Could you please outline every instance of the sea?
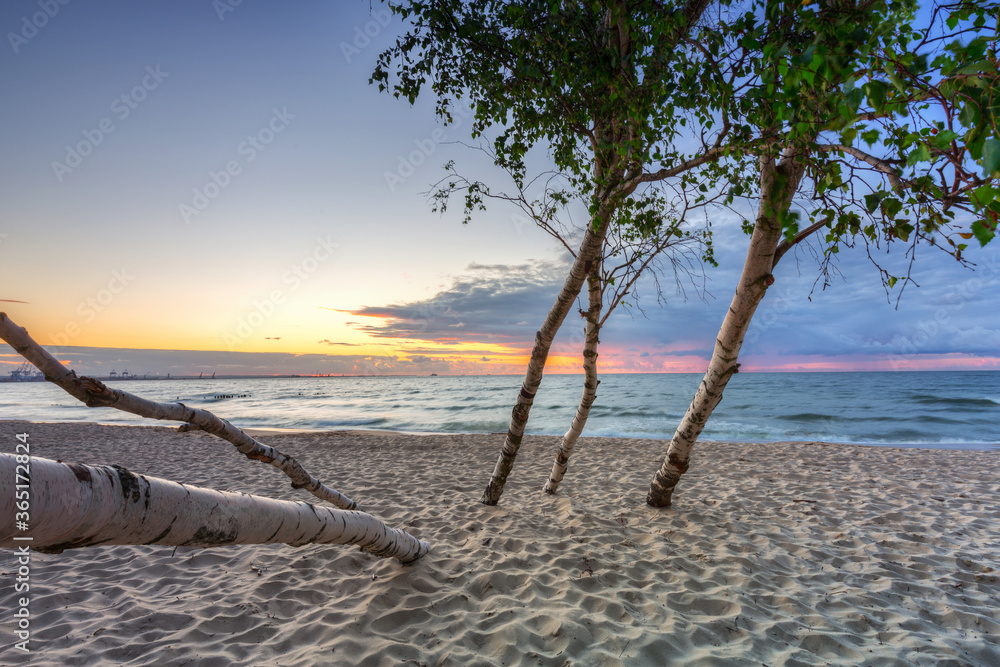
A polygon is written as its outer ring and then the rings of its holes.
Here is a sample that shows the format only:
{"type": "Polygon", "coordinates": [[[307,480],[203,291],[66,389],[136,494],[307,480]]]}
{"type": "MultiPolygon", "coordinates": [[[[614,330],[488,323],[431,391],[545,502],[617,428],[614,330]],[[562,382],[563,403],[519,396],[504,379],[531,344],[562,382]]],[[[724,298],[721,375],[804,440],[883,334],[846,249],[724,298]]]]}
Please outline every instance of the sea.
{"type": "MultiPolygon", "coordinates": [[[[742,442],[813,441],[886,446],[986,450],[1000,450],[1000,371],[744,373],[734,376],[701,439],[742,442]]],[[[127,380],[107,384],[146,398],[207,409],[240,427],[315,430],[371,429],[419,433],[505,433],[522,376],[378,376],[162,380],[127,380]]],[[[701,374],[604,374],[584,436],[670,439],[701,381],[701,374]]],[[[86,421],[113,424],[148,424],[156,422],[109,408],[88,408],[56,386],[45,382],[0,383],[0,419],[67,422],[86,421]]],[[[560,436],[569,427],[582,391],[583,375],[547,375],[538,392],[525,433],[560,436]]]]}

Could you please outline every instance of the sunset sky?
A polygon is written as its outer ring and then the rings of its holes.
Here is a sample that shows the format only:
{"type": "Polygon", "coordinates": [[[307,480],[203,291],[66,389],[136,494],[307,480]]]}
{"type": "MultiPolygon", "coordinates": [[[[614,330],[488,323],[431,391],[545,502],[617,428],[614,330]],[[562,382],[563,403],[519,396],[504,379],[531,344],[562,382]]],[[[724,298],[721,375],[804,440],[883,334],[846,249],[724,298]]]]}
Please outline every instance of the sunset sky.
{"type": "MultiPolygon", "coordinates": [[[[474,151],[453,142],[469,140],[467,122],[444,127],[426,99],[412,107],[367,84],[376,58],[402,30],[377,3],[358,1],[277,3],[212,1],[67,3],[47,17],[37,1],[13,0],[0,6],[0,85],[5,92],[0,146],[0,309],[80,372],[104,374],[113,369],[152,374],[522,373],[532,341],[565,276],[568,258],[552,239],[498,203],[463,226],[459,210],[433,214],[424,194],[449,159],[482,178],[500,177],[474,151]]],[[[897,307],[863,248],[840,253],[839,275],[825,291],[814,285],[818,265],[808,252],[784,259],[743,349],[744,370],[1000,369],[1000,317],[995,306],[1000,274],[1000,246],[968,253],[979,269],[973,273],[931,248],[919,249],[914,278],[897,307]]],[[[742,263],[746,242],[734,218],[713,219],[719,269],[708,267],[705,298],[688,284],[686,301],[666,277],[664,307],[645,284],[642,309],[616,313],[602,334],[602,372],[703,372],[742,263]]],[[[554,348],[550,372],[577,372],[583,322],[573,314],[554,348]]],[[[909,260],[896,248],[875,258],[901,273],[909,260]]],[[[0,375],[21,361],[7,346],[0,346],[0,375]]]]}

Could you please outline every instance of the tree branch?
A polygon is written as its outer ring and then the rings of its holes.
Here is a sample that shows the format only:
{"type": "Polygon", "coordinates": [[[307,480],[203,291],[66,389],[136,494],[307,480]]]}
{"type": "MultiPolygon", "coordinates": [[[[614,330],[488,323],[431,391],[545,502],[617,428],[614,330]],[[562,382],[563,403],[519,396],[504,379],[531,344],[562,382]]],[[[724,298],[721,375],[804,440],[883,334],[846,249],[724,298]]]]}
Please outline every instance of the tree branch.
{"type": "Polygon", "coordinates": [[[620,189],[634,188],[640,184],[645,183],[658,181],[675,176],[702,165],[716,160],[724,154],[724,149],[721,147],[713,147],[701,155],[681,163],[670,168],[661,169],[656,172],[648,173],[637,176],[621,185],[620,189]]]}
{"type": "Polygon", "coordinates": [[[346,510],[356,510],[360,508],[354,501],[335,490],[326,486],[306,471],[298,461],[272,447],[264,445],[227,421],[206,410],[190,408],[180,403],[159,403],[108,387],[96,379],[77,376],[75,372],[65,367],[52,355],[31,338],[27,331],[10,320],[5,313],[0,312],[0,337],[43,373],[47,381],[54,383],[89,407],[110,407],[148,418],[185,422],[229,442],[248,458],[270,464],[285,473],[292,481],[292,487],[305,489],[317,497],[346,510]]]}
{"type": "Polygon", "coordinates": [[[826,221],[820,221],[813,224],[796,234],[790,242],[786,239],[782,240],[776,247],[772,264],[772,268],[776,266],[781,258],[789,249],[820,229],[826,226],[826,221]]]}
{"type": "Polygon", "coordinates": [[[884,160],[877,158],[854,147],[835,144],[837,145],[820,145],[816,147],[817,150],[825,152],[834,151],[840,151],[869,164],[888,176],[890,183],[894,190],[902,190],[903,184],[899,177],[899,173],[892,164],[884,160]]]}

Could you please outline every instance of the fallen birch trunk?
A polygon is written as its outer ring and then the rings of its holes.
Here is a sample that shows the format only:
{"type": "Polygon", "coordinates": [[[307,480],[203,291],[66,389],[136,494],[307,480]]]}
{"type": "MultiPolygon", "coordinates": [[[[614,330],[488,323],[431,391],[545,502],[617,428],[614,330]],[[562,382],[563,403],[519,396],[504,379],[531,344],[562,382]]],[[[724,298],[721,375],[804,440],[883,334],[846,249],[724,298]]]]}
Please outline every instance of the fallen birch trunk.
{"type": "Polygon", "coordinates": [[[239,493],[223,492],[140,475],[118,466],[74,465],[38,458],[0,453],[0,547],[27,547],[47,553],[58,553],[66,549],[102,545],[156,545],[202,547],[244,544],[354,544],[378,557],[394,557],[404,563],[414,562],[426,553],[430,545],[398,529],[390,528],[369,514],[239,493]]]}
{"type": "Polygon", "coordinates": [[[0,337],[43,373],[46,380],[57,385],[89,407],[110,407],[141,416],[154,419],[180,421],[230,442],[249,459],[265,462],[281,470],[291,479],[293,488],[302,488],[319,498],[345,510],[361,509],[354,501],[324,484],[308,473],[298,461],[272,447],[264,445],[227,421],[206,410],[190,408],[180,403],[158,403],[107,386],[95,379],[77,376],[75,372],[65,367],[47,351],[31,338],[27,331],[10,320],[5,313],[0,312],[0,337]]]}

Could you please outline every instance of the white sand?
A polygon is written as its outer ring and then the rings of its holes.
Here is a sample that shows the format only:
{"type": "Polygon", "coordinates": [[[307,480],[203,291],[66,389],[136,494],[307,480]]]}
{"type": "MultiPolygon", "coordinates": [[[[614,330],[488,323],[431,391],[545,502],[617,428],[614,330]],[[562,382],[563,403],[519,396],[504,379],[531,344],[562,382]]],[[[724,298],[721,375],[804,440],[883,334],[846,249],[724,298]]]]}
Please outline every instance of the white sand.
{"type": "MultiPolygon", "coordinates": [[[[320,478],[359,501],[366,510],[433,543],[431,554],[412,566],[377,559],[350,547],[90,548],[32,557],[32,650],[27,657],[13,649],[13,562],[9,551],[0,554],[1,663],[44,665],[663,665],[1000,665],[1000,452],[909,450],[800,443],[755,446],[702,442],[670,510],[645,507],[646,487],[665,450],[664,442],[582,438],[557,497],[540,493],[557,439],[527,438],[499,507],[486,507],[477,502],[500,446],[501,436],[419,436],[384,433],[266,434],[265,441],[297,457],[320,478]]],[[[34,456],[92,463],[117,463],[142,473],[209,487],[302,500],[277,470],[242,458],[231,445],[203,434],[178,434],[167,428],[0,422],[0,442],[13,453],[13,433],[28,430],[34,456]]]]}

